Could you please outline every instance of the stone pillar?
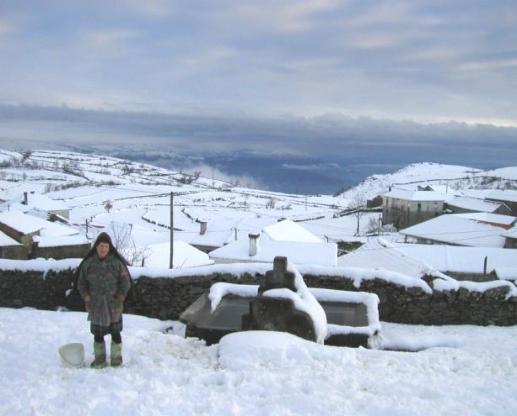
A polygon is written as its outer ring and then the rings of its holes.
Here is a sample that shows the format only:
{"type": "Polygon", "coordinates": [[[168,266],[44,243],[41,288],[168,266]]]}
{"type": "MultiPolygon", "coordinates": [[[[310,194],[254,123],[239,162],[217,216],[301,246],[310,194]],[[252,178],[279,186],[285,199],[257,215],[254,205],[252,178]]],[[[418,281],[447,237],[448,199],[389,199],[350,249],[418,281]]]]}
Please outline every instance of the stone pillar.
{"type": "Polygon", "coordinates": [[[295,292],[297,290],[295,286],[294,279],[294,273],[288,271],[287,269],[288,261],[287,257],[279,256],[274,258],[273,265],[273,269],[266,272],[264,281],[261,284],[259,288],[259,294],[261,294],[265,291],[272,289],[281,288],[287,288],[295,292]]]}
{"type": "Polygon", "coordinates": [[[205,220],[200,220],[198,219],[197,221],[200,225],[200,235],[202,235],[206,234],[207,228],[207,221],[205,220]]]}
{"type": "Polygon", "coordinates": [[[294,282],[295,278],[295,273],[287,271],[287,258],[278,256],[274,258],[273,269],[267,272],[264,280],[259,287],[258,296],[250,301],[250,313],[242,316],[242,326],[244,330],[269,330],[287,332],[311,341],[317,341],[315,324],[312,317],[307,312],[297,309],[292,299],[281,297],[271,297],[262,295],[264,292],[273,289],[287,289],[297,293],[294,282]]]}
{"type": "Polygon", "coordinates": [[[257,234],[251,233],[247,236],[249,236],[249,256],[252,257],[258,254],[258,240],[261,234],[257,234]]]}

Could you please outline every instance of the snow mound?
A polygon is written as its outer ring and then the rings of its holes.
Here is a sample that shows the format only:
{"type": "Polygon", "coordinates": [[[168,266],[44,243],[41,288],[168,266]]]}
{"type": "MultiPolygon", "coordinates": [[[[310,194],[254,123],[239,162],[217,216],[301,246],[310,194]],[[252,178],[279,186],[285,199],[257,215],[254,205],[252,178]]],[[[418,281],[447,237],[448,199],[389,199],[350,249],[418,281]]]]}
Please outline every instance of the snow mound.
{"type": "Polygon", "coordinates": [[[327,354],[324,350],[333,351],[334,347],[326,347],[288,333],[271,331],[245,331],[230,334],[223,337],[219,344],[219,363],[223,368],[231,370],[292,368],[301,366],[313,361],[323,359],[327,354]]]}

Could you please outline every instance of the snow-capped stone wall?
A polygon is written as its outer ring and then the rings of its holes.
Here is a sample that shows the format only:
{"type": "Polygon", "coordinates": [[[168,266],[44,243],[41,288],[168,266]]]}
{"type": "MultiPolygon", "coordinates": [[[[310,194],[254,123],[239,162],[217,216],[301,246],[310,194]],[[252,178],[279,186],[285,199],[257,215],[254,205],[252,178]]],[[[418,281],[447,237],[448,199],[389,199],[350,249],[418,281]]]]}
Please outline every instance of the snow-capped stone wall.
{"type": "MultiPolygon", "coordinates": [[[[489,284],[466,282],[456,285],[437,280],[419,281],[419,285],[409,285],[400,280],[389,280],[385,278],[348,276],[344,273],[335,276],[301,270],[307,286],[333,289],[376,293],[380,297],[379,312],[381,321],[417,324],[444,324],[517,325],[517,299],[513,283],[493,282],[489,284]]],[[[262,280],[267,267],[261,273],[251,267],[251,273],[211,266],[206,268],[190,269],[188,274],[184,269],[178,277],[147,277],[143,274],[135,278],[131,296],[126,303],[126,312],[164,319],[177,319],[184,310],[215,282],[258,284],[262,280]]],[[[0,307],[32,307],[51,310],[64,306],[73,310],[83,310],[83,305],[77,295],[70,291],[75,271],[73,267],[59,267],[59,262],[52,262],[55,269],[36,266],[31,269],[16,270],[15,263],[10,263],[8,268],[0,263],[0,307]]],[[[139,275],[132,270],[133,276],[139,275]]]]}

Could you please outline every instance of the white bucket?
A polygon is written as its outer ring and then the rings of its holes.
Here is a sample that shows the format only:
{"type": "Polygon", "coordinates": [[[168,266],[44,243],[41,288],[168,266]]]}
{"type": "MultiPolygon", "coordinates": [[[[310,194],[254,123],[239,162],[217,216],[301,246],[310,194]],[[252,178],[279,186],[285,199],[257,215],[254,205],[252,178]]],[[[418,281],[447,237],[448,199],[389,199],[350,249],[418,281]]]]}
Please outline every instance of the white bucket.
{"type": "Polygon", "coordinates": [[[85,354],[84,349],[84,345],[81,343],[71,343],[63,345],[59,349],[59,355],[61,356],[62,360],[65,365],[78,368],[84,366],[85,354]]]}

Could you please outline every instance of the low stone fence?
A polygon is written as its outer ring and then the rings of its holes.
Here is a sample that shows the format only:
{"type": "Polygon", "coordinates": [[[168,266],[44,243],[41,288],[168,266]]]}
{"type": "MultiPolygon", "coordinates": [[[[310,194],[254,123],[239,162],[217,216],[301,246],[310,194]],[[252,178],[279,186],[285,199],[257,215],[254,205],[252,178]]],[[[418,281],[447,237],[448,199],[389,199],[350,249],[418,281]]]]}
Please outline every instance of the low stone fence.
{"type": "MultiPolygon", "coordinates": [[[[471,287],[448,290],[434,287],[436,280],[426,279],[427,285],[419,280],[420,285],[410,286],[376,277],[359,280],[355,277],[324,275],[301,271],[308,286],[333,289],[376,293],[380,298],[379,311],[381,321],[415,324],[436,324],[517,325],[517,297],[510,295],[516,292],[511,284],[480,290],[475,289],[478,283],[469,282],[471,287]]],[[[203,268],[202,275],[197,269],[183,270],[181,275],[173,277],[150,277],[142,275],[135,279],[131,292],[126,304],[126,312],[162,319],[177,319],[184,310],[215,282],[259,284],[267,268],[263,267],[257,272],[251,267],[252,272],[221,272],[221,267],[210,266],[203,268]]],[[[41,309],[53,310],[63,307],[73,310],[84,310],[82,302],[78,295],[71,289],[75,271],[73,268],[54,270],[31,271],[7,270],[0,265],[0,307],[33,307],[41,309]]]]}

